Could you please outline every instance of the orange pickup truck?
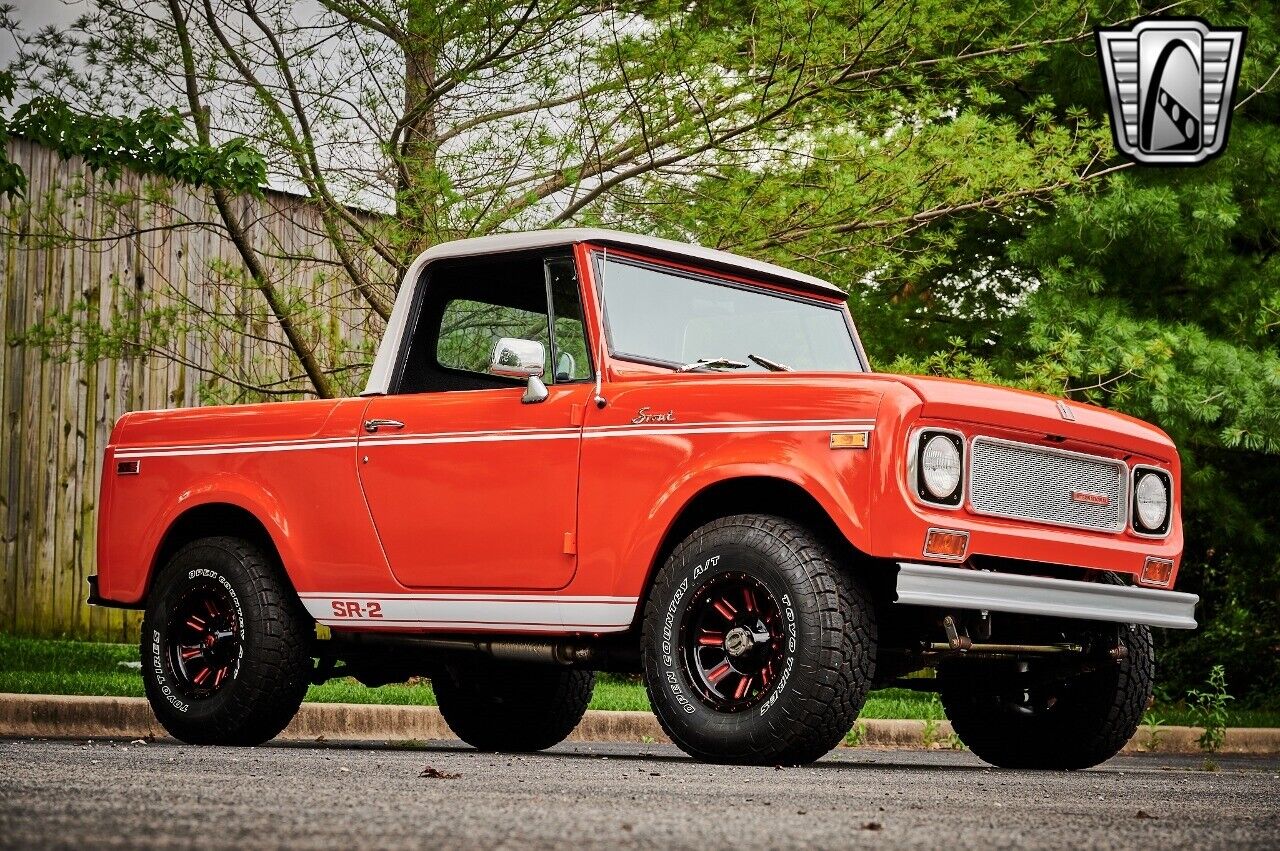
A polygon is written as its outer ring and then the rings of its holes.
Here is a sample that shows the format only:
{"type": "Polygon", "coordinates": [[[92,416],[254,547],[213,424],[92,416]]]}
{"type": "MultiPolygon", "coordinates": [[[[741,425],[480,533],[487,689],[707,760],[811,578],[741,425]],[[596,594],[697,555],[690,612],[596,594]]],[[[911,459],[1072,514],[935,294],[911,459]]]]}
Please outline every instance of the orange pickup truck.
{"type": "Polygon", "coordinates": [[[959,736],[978,756],[1003,767],[1084,768],[1112,757],[1134,732],[1152,691],[1152,627],[1194,628],[1195,595],[1173,592],[1182,547],[1178,451],[1159,428],[1100,408],[1004,388],[872,372],[840,289],[806,274],[711,249],[609,230],[567,229],[467,239],[430,248],[408,269],[364,394],[357,398],[131,413],[118,421],[105,455],[93,604],[145,609],[141,645],[146,691],[164,727],[188,743],[256,744],[274,737],[295,714],[308,684],[346,675],[371,685],[430,676],[444,717],[461,738],[481,749],[538,750],[560,742],[583,716],[597,670],[642,673],[656,715],[674,742],[697,759],[750,764],[808,763],[834,747],[852,726],[871,688],[893,684],[938,691],[959,736]]]}

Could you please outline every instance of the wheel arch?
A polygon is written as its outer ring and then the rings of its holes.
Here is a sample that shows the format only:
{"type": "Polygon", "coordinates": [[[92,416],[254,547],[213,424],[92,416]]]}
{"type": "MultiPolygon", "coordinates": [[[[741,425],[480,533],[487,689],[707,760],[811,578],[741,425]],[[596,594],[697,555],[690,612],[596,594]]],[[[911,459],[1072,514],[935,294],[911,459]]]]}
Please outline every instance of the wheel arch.
{"type": "Polygon", "coordinates": [[[149,564],[144,593],[144,599],[151,589],[159,572],[182,547],[199,538],[215,536],[237,537],[249,541],[259,547],[278,571],[288,588],[297,592],[285,566],[285,561],[276,537],[266,523],[254,511],[243,505],[228,501],[208,501],[187,508],[171,520],[155,549],[149,564]]]}
{"type": "Polygon", "coordinates": [[[638,623],[659,570],[670,554],[692,531],[713,520],[738,514],[769,514],[795,521],[819,534],[835,551],[842,565],[853,566],[870,560],[835,519],[830,510],[811,490],[791,479],[769,474],[746,474],[719,479],[697,490],[678,509],[669,523],[648,565],[636,618],[638,623]]]}

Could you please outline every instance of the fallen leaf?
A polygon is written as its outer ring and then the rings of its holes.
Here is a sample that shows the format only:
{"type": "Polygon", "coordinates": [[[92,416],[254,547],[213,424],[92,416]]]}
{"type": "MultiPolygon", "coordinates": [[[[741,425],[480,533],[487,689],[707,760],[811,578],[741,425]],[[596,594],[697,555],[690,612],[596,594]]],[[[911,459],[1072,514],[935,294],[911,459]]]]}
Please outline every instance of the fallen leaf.
{"type": "Polygon", "coordinates": [[[420,773],[418,777],[437,779],[455,779],[460,778],[460,774],[441,771],[430,765],[426,765],[420,773]]]}
{"type": "Polygon", "coordinates": [[[1136,814],[1134,818],[1141,819],[1156,819],[1157,817],[1150,814],[1144,810],[1139,809],[1136,814]]]}
{"type": "Polygon", "coordinates": [[[621,826],[622,829],[629,832],[633,830],[633,825],[624,822],[621,826]]]}
{"type": "Polygon", "coordinates": [[[878,831],[883,829],[883,825],[878,822],[871,821],[863,824],[862,829],[870,831],[878,831]]]}

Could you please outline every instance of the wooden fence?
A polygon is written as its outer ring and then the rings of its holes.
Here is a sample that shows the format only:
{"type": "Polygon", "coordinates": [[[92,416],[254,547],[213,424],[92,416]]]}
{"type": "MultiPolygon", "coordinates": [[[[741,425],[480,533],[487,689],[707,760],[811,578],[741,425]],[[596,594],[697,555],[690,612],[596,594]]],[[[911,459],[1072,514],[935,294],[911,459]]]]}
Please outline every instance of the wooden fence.
{"type": "MultiPolygon", "coordinates": [[[[24,141],[9,142],[9,157],[25,171],[29,184],[24,200],[0,203],[0,548],[0,631],[135,641],[138,614],[86,606],[86,577],[95,572],[95,526],[102,453],[115,420],[125,411],[197,405],[210,398],[235,399],[238,386],[214,375],[251,375],[263,383],[296,373],[277,325],[265,315],[260,296],[235,275],[242,266],[205,192],[129,174],[111,185],[96,179],[82,164],[24,141]],[[131,318],[141,325],[170,322],[168,337],[144,348],[107,346],[102,357],[82,358],[76,347],[30,341],[29,329],[40,325],[86,340],[85,332],[66,331],[78,320],[88,329],[126,325],[131,318]],[[174,315],[203,317],[197,322],[172,322],[174,315]]],[[[305,327],[331,359],[353,364],[344,380],[352,387],[361,381],[360,357],[376,343],[381,324],[348,291],[316,212],[300,198],[270,191],[264,198],[240,198],[254,241],[276,259],[272,279],[315,312],[305,327]]]]}

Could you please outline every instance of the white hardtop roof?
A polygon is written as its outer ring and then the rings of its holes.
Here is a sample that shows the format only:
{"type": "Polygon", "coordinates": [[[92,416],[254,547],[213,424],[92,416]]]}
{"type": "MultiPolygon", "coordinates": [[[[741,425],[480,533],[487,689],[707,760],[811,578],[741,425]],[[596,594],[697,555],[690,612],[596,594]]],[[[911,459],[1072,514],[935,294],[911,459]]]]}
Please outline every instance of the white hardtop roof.
{"type": "Polygon", "coordinates": [[[776,265],[719,250],[667,239],[603,228],[564,228],[489,235],[447,242],[426,250],[414,265],[420,265],[442,259],[551,248],[587,242],[692,260],[718,268],[800,285],[804,289],[844,297],[843,291],[827,281],[776,265]]]}
{"type": "Polygon", "coordinates": [[[604,246],[613,246],[672,259],[693,261],[696,265],[792,285],[800,289],[831,296],[844,297],[846,293],[827,281],[766,262],[744,257],[723,251],[667,239],[602,228],[565,228],[558,229],[496,234],[447,242],[431,247],[416,258],[406,272],[363,395],[388,393],[392,371],[407,324],[414,293],[420,281],[423,269],[430,263],[441,260],[553,248],[587,242],[604,246]]]}

